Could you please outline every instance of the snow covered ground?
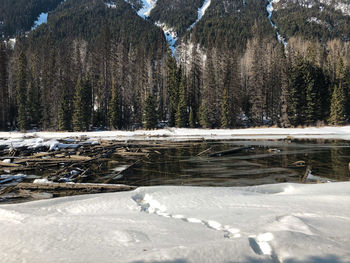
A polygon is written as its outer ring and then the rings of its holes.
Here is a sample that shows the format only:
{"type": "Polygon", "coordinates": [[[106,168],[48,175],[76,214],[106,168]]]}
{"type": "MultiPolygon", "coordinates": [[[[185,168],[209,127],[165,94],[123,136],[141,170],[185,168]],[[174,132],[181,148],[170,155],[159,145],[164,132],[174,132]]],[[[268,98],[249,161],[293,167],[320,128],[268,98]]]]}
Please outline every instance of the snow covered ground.
{"type": "Polygon", "coordinates": [[[132,192],[72,197],[18,204],[0,206],[0,261],[8,263],[23,262],[33,263],[56,262],[72,263],[133,262],[277,262],[350,262],[350,182],[311,185],[281,184],[239,188],[156,187],[140,188],[132,192]]]}
{"type": "Polygon", "coordinates": [[[73,148],[77,147],[81,140],[86,140],[82,143],[93,144],[97,144],[99,140],[114,140],[119,141],[140,140],[158,140],[177,141],[204,140],[221,140],[244,139],[327,139],[350,140],[350,126],[342,127],[300,128],[283,129],[285,128],[268,128],[234,129],[185,129],[171,128],[148,131],[144,130],[130,131],[112,131],[90,132],[33,132],[22,133],[16,132],[0,132],[0,145],[6,145],[13,148],[25,146],[35,148],[46,146],[53,150],[61,148],[73,148]],[[59,143],[58,140],[65,140],[65,143],[59,143]]]}

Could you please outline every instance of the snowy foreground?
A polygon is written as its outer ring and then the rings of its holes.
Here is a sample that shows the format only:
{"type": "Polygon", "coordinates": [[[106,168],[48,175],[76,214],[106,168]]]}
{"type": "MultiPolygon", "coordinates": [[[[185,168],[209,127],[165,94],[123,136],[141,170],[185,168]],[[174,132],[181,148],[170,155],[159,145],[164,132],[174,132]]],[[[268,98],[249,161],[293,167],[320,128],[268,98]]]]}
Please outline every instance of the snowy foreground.
{"type": "Polygon", "coordinates": [[[62,198],[21,204],[5,205],[0,206],[0,262],[10,263],[15,262],[39,263],[46,262],[82,263],[125,262],[305,262],[350,262],[350,182],[315,185],[280,184],[239,188],[154,187],[142,188],[129,192],[62,198]]]}
{"type": "Polygon", "coordinates": [[[118,141],[141,140],[139,141],[148,140],[180,141],[203,140],[221,140],[244,139],[327,139],[350,140],[350,125],[343,127],[300,128],[285,129],[283,128],[269,128],[235,129],[185,129],[171,128],[148,131],[144,130],[130,131],[112,131],[90,132],[81,133],[77,132],[73,133],[65,132],[30,132],[26,133],[12,132],[0,132],[0,145],[7,145],[15,148],[25,146],[35,148],[43,146],[49,146],[52,150],[67,147],[77,147],[76,141],[83,139],[87,139],[84,143],[98,144],[98,140],[113,140],[118,141]],[[58,140],[65,140],[64,144],[59,143],[58,140]]]}

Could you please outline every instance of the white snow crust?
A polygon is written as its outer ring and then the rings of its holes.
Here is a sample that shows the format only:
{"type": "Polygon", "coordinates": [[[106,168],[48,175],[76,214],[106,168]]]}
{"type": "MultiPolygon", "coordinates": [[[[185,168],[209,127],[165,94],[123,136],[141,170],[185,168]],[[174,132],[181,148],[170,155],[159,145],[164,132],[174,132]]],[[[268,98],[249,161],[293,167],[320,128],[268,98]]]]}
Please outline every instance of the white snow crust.
{"type": "Polygon", "coordinates": [[[297,128],[261,128],[239,129],[189,129],[171,128],[147,131],[148,130],[126,131],[108,131],[86,132],[29,132],[25,133],[15,132],[0,132],[0,145],[6,145],[13,148],[25,147],[34,148],[38,148],[44,146],[49,147],[50,150],[58,150],[62,148],[75,148],[82,144],[98,144],[98,140],[133,141],[153,140],[166,141],[180,141],[203,140],[221,140],[244,139],[327,139],[350,140],[350,126],[343,127],[297,128]],[[59,140],[64,140],[64,142],[59,142],[59,140]]]}
{"type": "Polygon", "coordinates": [[[350,182],[308,185],[294,184],[280,184],[238,188],[178,187],[146,187],[129,192],[71,197],[0,206],[0,248],[1,262],[11,263],[24,262],[42,263],[55,262],[73,263],[138,262],[243,262],[334,262],[341,263],[350,262],[350,182]]]}

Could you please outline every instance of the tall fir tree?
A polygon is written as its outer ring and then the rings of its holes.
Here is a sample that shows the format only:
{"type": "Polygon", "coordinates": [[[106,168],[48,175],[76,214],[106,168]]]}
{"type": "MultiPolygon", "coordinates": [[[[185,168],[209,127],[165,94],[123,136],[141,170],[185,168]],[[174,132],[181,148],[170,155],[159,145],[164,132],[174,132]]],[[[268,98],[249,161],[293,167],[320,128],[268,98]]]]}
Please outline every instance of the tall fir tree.
{"type": "Polygon", "coordinates": [[[191,128],[195,128],[197,126],[196,123],[196,116],[194,111],[191,106],[189,114],[189,127],[191,128]]]}
{"type": "Polygon", "coordinates": [[[221,127],[224,128],[230,128],[232,127],[231,114],[233,114],[230,108],[230,105],[228,93],[227,89],[224,89],[224,93],[222,97],[221,114],[221,127]]]}
{"type": "Polygon", "coordinates": [[[152,129],[156,128],[158,119],[157,116],[158,116],[157,111],[157,103],[155,97],[151,94],[149,94],[144,102],[143,112],[143,116],[144,128],[149,130],[152,129]]]}
{"type": "Polygon", "coordinates": [[[71,101],[70,97],[68,93],[67,87],[64,87],[63,90],[59,107],[59,123],[58,121],[59,126],[59,130],[68,131],[70,131],[72,128],[72,112],[71,101]]]}
{"type": "Polygon", "coordinates": [[[91,88],[90,83],[88,77],[84,80],[83,81],[79,75],[77,83],[74,100],[74,104],[73,125],[74,131],[85,131],[89,129],[89,127],[91,119],[91,110],[92,106],[91,97],[91,88]]]}
{"type": "Polygon", "coordinates": [[[169,125],[171,126],[175,126],[176,118],[176,112],[178,108],[179,98],[179,91],[178,72],[175,58],[171,56],[171,52],[168,52],[167,61],[167,86],[169,97],[169,125]]]}
{"type": "Polygon", "coordinates": [[[179,100],[176,115],[176,126],[182,128],[186,127],[188,123],[188,116],[186,98],[186,77],[184,71],[182,69],[181,78],[179,90],[179,100]]]}
{"type": "Polygon", "coordinates": [[[121,110],[120,95],[120,91],[118,86],[114,81],[112,88],[112,97],[110,101],[109,110],[108,108],[109,114],[109,124],[111,128],[116,129],[120,129],[122,126],[121,110]]]}
{"type": "Polygon", "coordinates": [[[287,109],[290,121],[293,126],[303,125],[305,120],[305,107],[306,103],[305,98],[305,76],[306,66],[303,57],[300,55],[298,55],[296,61],[296,65],[292,68],[289,80],[289,95],[288,105],[287,109]]]}
{"type": "Polygon", "coordinates": [[[27,129],[28,127],[28,122],[27,101],[27,60],[26,56],[24,52],[20,52],[18,59],[17,78],[17,116],[18,128],[23,131],[27,129]]]}
{"type": "Polygon", "coordinates": [[[343,125],[345,122],[346,104],[345,93],[342,85],[340,84],[339,84],[334,87],[334,90],[332,96],[330,114],[330,118],[329,120],[330,124],[335,125],[343,125]]]}
{"type": "Polygon", "coordinates": [[[32,76],[27,89],[27,104],[28,124],[33,128],[39,128],[41,123],[41,115],[42,111],[41,102],[40,88],[38,84],[36,82],[32,74],[32,76]]]}
{"type": "Polygon", "coordinates": [[[7,130],[8,112],[9,103],[8,98],[8,57],[6,48],[5,44],[0,41],[0,130],[7,130]]]}

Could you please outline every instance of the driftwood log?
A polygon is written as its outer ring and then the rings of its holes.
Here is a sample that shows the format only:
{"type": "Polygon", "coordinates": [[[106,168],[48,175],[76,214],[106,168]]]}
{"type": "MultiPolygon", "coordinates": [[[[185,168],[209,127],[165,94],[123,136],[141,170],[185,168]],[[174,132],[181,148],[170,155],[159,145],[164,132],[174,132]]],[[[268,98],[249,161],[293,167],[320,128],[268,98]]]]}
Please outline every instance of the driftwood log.
{"type": "Polygon", "coordinates": [[[217,152],[210,154],[209,153],[209,157],[219,157],[227,155],[235,154],[243,151],[246,150],[251,149],[248,147],[237,147],[239,148],[235,148],[223,151],[217,152]]]}

